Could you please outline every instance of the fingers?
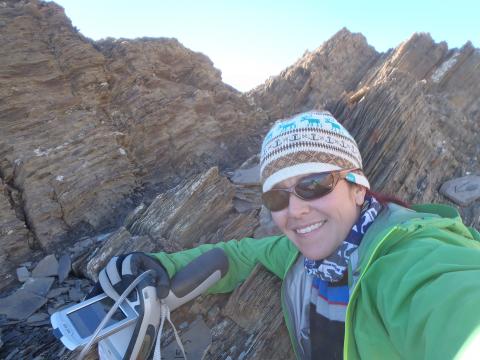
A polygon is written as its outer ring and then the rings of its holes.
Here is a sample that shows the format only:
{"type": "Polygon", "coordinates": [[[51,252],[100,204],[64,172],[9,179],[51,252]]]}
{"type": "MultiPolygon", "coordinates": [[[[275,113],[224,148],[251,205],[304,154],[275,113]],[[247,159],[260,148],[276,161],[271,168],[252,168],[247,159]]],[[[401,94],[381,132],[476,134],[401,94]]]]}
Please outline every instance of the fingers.
{"type": "Polygon", "coordinates": [[[117,300],[120,296],[122,285],[121,287],[122,277],[119,271],[120,265],[123,260],[119,257],[113,257],[108,263],[106,267],[99,273],[99,282],[101,287],[106,294],[113,299],[117,300]]]}
{"type": "MultiPolygon", "coordinates": [[[[99,274],[99,282],[104,292],[110,297],[116,300],[120,295],[137,276],[148,270],[154,270],[155,274],[153,278],[159,298],[165,298],[168,294],[170,290],[170,280],[167,272],[160,262],[152,257],[144,253],[138,252],[112,258],[104,269],[99,274]]],[[[152,286],[152,279],[143,281],[138,286],[146,286],[149,281],[152,286]]]]}
{"type": "Polygon", "coordinates": [[[122,274],[130,273],[137,274],[147,270],[154,270],[155,274],[154,278],[157,292],[157,296],[161,299],[166,297],[170,290],[170,279],[167,272],[160,262],[152,257],[144,253],[135,253],[127,257],[122,265],[122,274]]]}

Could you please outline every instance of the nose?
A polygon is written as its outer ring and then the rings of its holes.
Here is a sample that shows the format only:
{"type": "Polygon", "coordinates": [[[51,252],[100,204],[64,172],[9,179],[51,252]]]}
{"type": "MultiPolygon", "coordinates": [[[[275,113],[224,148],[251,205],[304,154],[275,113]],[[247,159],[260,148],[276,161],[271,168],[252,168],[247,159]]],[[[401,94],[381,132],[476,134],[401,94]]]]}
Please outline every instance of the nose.
{"type": "Polygon", "coordinates": [[[301,199],[291,192],[290,195],[288,209],[289,215],[293,217],[298,218],[305,214],[307,214],[310,210],[310,206],[308,202],[309,201],[303,200],[301,199]]]}

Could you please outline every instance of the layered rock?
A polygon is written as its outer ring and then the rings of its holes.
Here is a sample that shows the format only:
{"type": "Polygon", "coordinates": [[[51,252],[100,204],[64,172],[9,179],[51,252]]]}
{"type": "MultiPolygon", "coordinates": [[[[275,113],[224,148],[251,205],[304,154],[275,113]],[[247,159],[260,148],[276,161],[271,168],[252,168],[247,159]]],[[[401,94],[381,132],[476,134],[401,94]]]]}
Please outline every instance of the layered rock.
{"type": "MultiPolygon", "coordinates": [[[[3,306],[0,312],[6,314],[9,319],[28,319],[26,324],[9,321],[0,324],[35,343],[38,339],[29,335],[29,328],[37,328],[44,336],[43,343],[35,347],[42,356],[70,359],[72,354],[62,352],[60,344],[46,328],[48,321],[44,314],[54,312],[61,306],[78,301],[90,288],[87,281],[74,278],[64,279],[68,276],[70,267],[68,261],[67,271],[60,270],[62,259],[73,259],[73,269],[78,275],[82,274],[95,281],[98,273],[112,256],[135,251],[155,252],[162,251],[173,252],[207,242],[213,243],[227,239],[251,236],[258,226],[258,209],[242,213],[236,212],[233,206],[235,187],[228,179],[218,174],[218,168],[214,167],[203,174],[159,195],[149,206],[141,205],[133,210],[117,230],[91,239],[85,239],[66,250],[68,255],[61,256],[58,262],[54,255],[49,255],[32,269],[31,276],[54,276],[59,278],[30,278],[27,273],[27,281],[35,281],[42,290],[41,295],[22,288],[0,301],[3,306]],[[44,279],[49,279],[48,284],[39,283],[44,279]]],[[[201,297],[174,312],[171,317],[176,324],[188,324],[181,327],[182,338],[192,331],[199,315],[207,322],[203,331],[211,333],[212,343],[205,358],[246,357],[260,359],[271,356],[281,359],[287,359],[292,357],[286,328],[282,320],[279,292],[280,279],[258,266],[243,285],[229,296],[222,295],[201,297]]],[[[8,354],[18,354],[25,357],[31,354],[31,343],[24,347],[19,340],[8,342],[8,354]]],[[[167,332],[164,337],[163,346],[166,354],[174,345],[173,336],[167,332]]]]}
{"type": "Polygon", "coordinates": [[[428,34],[416,34],[395,49],[384,63],[370,70],[359,84],[357,91],[365,90],[360,99],[352,99],[356,93],[346,94],[333,109],[351,131],[358,142],[364,157],[367,172],[376,188],[399,195],[412,202],[447,202],[438,192],[440,184],[453,177],[480,170],[477,156],[480,146],[477,140],[478,126],[478,101],[473,100],[479,90],[478,85],[461,81],[466,76],[479,80],[480,74],[475,69],[480,65],[480,53],[471,50],[471,45],[467,44],[461,49],[448,50],[445,43],[435,44],[428,34]],[[455,83],[463,85],[457,87],[459,92],[464,94],[462,102],[455,95],[455,83]]]}
{"type": "Polygon", "coordinates": [[[267,112],[272,120],[284,117],[300,112],[317,108],[322,109],[337,101],[344,92],[354,90],[362,77],[374,64],[382,59],[382,55],[376,52],[374,48],[368,45],[364,36],[360,34],[353,34],[344,28],[318,48],[311,52],[307,51],[298,61],[281,72],[278,76],[272,77],[263,84],[252,90],[248,94],[256,104],[267,112]]]}
{"type": "Polygon", "coordinates": [[[139,165],[143,182],[152,182],[157,183],[167,179],[169,184],[186,175],[190,175],[214,165],[230,168],[258,150],[258,137],[245,141],[259,127],[266,116],[260,112],[255,112],[244,96],[221,82],[221,75],[205,55],[193,52],[185,48],[175,39],[150,39],[146,38],[133,41],[120,39],[96,42],[96,46],[107,58],[107,68],[110,75],[111,102],[108,109],[111,122],[125,134],[124,144],[129,156],[139,165]]]}
{"type": "MultiPolygon", "coordinates": [[[[24,215],[24,223],[41,247],[51,249],[65,238],[67,234],[83,227],[91,231],[110,218],[115,208],[135,187],[134,167],[116,140],[116,129],[104,122],[105,116],[100,108],[104,100],[102,83],[106,82],[104,57],[82,36],[75,31],[61,9],[53,3],[19,2],[3,2],[0,14],[3,25],[0,29],[0,41],[3,52],[0,64],[0,125],[0,173],[10,195],[18,192],[18,197],[13,197],[15,205],[22,208],[24,215]]],[[[16,259],[18,250],[5,246],[7,240],[1,237],[1,242],[7,257],[16,259]]],[[[2,273],[8,269],[2,262],[2,273]]]]}
{"type": "Polygon", "coordinates": [[[0,238],[3,250],[0,255],[0,263],[4,269],[0,276],[0,283],[6,286],[14,281],[13,270],[16,265],[31,258],[31,251],[29,246],[33,240],[33,235],[26,226],[25,222],[21,220],[23,217],[23,212],[16,213],[13,204],[12,195],[15,196],[16,191],[10,190],[0,179],[0,238]]]}
{"type": "MultiPolygon", "coordinates": [[[[221,82],[220,73],[205,55],[192,52],[173,39],[107,40],[95,43],[79,34],[65,15],[63,9],[55,4],[33,1],[6,1],[0,10],[2,58],[0,62],[0,125],[0,173],[9,193],[18,193],[16,206],[21,208],[25,216],[22,220],[39,247],[51,251],[67,240],[73,241],[83,234],[90,234],[118,225],[142,193],[152,197],[158,191],[180,182],[186,176],[192,175],[216,165],[231,168],[258,150],[259,139],[258,130],[266,120],[266,115],[254,109],[243,95],[221,82]]],[[[7,257],[20,257],[17,248],[6,248],[7,257]]],[[[0,244],[8,243],[1,234],[0,244]]],[[[2,272],[12,269],[2,266],[2,272]]]]}

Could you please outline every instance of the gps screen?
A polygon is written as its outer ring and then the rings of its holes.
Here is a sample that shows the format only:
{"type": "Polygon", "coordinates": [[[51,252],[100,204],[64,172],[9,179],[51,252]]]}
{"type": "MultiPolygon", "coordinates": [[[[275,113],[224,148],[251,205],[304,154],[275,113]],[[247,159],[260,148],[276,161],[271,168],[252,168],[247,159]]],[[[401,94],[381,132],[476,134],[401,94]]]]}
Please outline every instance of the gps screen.
{"type": "MultiPolygon", "coordinates": [[[[103,299],[81,308],[73,312],[67,314],[67,316],[73,324],[81,338],[86,338],[91,335],[96,329],[107,313],[114,304],[114,302],[111,298],[107,297],[103,299]]],[[[119,307],[107,323],[105,327],[107,327],[126,318],[126,317],[119,307]]]]}

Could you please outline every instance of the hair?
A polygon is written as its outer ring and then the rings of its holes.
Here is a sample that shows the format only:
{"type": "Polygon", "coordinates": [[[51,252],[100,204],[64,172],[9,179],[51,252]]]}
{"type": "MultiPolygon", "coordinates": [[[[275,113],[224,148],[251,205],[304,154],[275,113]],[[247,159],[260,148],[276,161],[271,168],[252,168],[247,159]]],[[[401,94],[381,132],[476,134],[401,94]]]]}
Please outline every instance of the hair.
{"type": "Polygon", "coordinates": [[[379,202],[384,206],[388,203],[394,203],[401,206],[408,208],[411,208],[410,204],[392,195],[380,193],[381,192],[375,192],[369,189],[366,189],[366,194],[369,195],[373,196],[379,202]]]}
{"type": "MultiPolygon", "coordinates": [[[[366,191],[366,196],[373,196],[382,206],[386,206],[389,203],[394,203],[398,205],[402,206],[406,208],[411,208],[410,204],[400,199],[395,196],[378,192],[376,192],[364,187],[366,191]]],[[[360,185],[347,181],[348,185],[353,187],[357,186],[361,186],[360,185]]]]}

